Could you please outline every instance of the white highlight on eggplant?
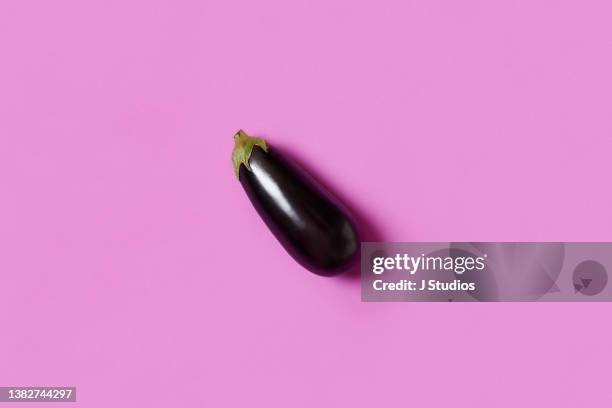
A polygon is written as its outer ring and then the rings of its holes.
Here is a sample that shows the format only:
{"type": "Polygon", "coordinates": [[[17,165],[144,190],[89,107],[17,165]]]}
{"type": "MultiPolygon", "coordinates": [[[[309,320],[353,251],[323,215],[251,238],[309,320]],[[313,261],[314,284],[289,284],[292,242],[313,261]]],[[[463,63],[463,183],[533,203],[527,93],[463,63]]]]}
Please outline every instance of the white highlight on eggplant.
{"type": "Polygon", "coordinates": [[[304,227],[304,222],[296,213],[279,186],[275,181],[270,174],[266,172],[263,168],[259,167],[257,163],[250,163],[251,170],[257,175],[257,179],[263,186],[265,190],[271,195],[281,208],[285,214],[291,218],[300,228],[304,227]]]}

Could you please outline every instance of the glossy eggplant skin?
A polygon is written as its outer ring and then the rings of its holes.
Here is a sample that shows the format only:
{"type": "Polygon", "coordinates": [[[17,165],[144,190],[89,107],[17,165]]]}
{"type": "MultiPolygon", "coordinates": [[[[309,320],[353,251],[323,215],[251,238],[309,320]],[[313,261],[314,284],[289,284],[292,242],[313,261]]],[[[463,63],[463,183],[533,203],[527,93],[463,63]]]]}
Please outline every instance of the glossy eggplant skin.
{"type": "Polygon", "coordinates": [[[359,247],[359,240],[353,219],[338,201],[308,174],[284,158],[282,154],[269,147],[266,151],[255,145],[249,159],[250,170],[241,164],[239,171],[239,180],[256,210],[272,232],[290,255],[305,268],[316,274],[324,276],[332,276],[340,274],[355,264],[359,247]]]}

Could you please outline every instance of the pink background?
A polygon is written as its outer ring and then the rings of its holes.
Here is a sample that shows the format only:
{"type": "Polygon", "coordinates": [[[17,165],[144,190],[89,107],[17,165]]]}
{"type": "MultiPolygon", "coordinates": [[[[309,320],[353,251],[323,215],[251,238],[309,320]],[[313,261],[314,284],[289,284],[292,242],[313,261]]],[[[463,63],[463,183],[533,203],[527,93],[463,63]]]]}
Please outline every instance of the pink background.
{"type": "Polygon", "coordinates": [[[0,15],[0,385],[77,385],[79,406],[88,407],[338,407],[405,406],[426,407],[610,407],[611,304],[361,304],[358,279],[322,279],[303,270],[288,257],[258,217],[231,171],[232,134],[240,127],[296,154],[367,219],[369,240],[612,240],[612,193],[610,187],[612,139],[612,3],[608,1],[272,0],[255,1],[123,0],[1,0],[0,15]]]}

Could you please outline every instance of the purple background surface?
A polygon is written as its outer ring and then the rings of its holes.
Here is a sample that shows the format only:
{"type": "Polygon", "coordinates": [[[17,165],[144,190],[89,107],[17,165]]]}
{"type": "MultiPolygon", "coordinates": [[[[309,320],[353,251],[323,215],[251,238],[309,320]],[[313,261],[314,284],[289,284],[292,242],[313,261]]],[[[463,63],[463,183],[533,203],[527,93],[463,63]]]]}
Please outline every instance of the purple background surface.
{"type": "Polygon", "coordinates": [[[0,385],[77,385],[79,407],[253,406],[278,407],[350,406],[487,407],[547,406],[564,407],[609,407],[612,399],[609,383],[612,337],[609,304],[362,304],[357,279],[324,279],[305,272],[289,258],[264,226],[233,176],[230,158],[233,133],[240,127],[294,153],[362,215],[369,240],[612,241],[612,161],[612,3],[608,1],[497,1],[311,0],[307,1],[69,0],[1,0],[0,5],[0,385]]]}

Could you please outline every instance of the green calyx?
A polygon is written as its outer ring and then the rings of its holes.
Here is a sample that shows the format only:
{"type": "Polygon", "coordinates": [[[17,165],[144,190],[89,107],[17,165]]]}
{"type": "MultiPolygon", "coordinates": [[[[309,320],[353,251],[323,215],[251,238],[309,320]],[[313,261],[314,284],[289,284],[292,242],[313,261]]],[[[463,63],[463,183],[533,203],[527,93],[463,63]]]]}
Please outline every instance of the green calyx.
{"type": "Polygon", "coordinates": [[[251,171],[249,160],[254,147],[258,146],[265,151],[268,152],[268,145],[264,139],[248,136],[243,130],[239,130],[234,136],[235,146],[232,153],[232,158],[235,175],[239,179],[240,164],[244,164],[247,169],[251,171]]]}

